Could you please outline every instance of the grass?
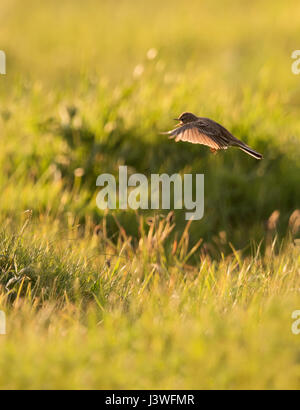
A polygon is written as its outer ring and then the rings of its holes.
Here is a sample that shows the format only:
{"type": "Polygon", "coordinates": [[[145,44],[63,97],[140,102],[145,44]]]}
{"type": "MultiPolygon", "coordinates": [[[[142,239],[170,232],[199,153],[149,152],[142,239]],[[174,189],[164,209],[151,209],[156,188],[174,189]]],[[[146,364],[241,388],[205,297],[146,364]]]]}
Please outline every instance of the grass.
{"type": "Polygon", "coordinates": [[[299,301],[299,250],[287,242],[277,255],[272,246],[265,257],[258,250],[249,258],[244,258],[240,251],[217,262],[203,254],[195,266],[190,265],[187,253],[188,228],[179,241],[163,247],[163,238],[171,230],[170,220],[162,219],[147,235],[141,233],[138,247],[133,247],[129,238],[119,235],[117,246],[101,235],[74,236],[55,241],[38,233],[33,236],[30,224],[21,236],[10,236],[7,232],[2,235],[2,272],[8,272],[1,276],[1,303],[8,315],[8,334],[0,339],[1,355],[1,387],[6,388],[124,388],[295,388],[299,388],[299,340],[291,331],[291,312],[297,309],[299,301]]]}
{"type": "Polygon", "coordinates": [[[252,1],[250,5],[232,0],[225,1],[222,9],[217,1],[190,2],[166,1],[85,1],[85,7],[77,0],[54,1],[42,5],[39,1],[2,0],[0,8],[0,46],[7,54],[7,76],[0,76],[0,187],[0,307],[7,315],[7,335],[0,337],[0,388],[221,388],[298,389],[300,385],[299,337],[291,333],[291,313],[299,308],[300,268],[299,241],[299,183],[300,161],[299,78],[291,73],[291,52],[299,47],[299,2],[252,1]],[[205,173],[205,211],[203,220],[186,224],[183,210],[174,213],[131,211],[100,212],[96,206],[96,177],[105,171],[118,175],[118,167],[127,164],[130,173],[205,173]],[[172,143],[158,133],[173,126],[172,119],[185,109],[219,121],[265,156],[261,163],[234,149],[212,156],[205,147],[172,143]]]}

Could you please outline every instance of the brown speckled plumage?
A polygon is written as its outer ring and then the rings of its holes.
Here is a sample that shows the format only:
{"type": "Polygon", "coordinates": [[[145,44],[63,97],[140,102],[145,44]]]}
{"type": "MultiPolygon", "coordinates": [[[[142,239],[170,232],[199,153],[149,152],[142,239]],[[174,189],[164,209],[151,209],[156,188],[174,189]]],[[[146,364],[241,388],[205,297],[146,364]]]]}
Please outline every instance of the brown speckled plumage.
{"type": "Polygon", "coordinates": [[[211,151],[214,152],[221,149],[227,149],[228,147],[235,146],[239,148],[256,159],[262,159],[263,156],[238,139],[233,136],[228,130],[218,123],[208,118],[198,117],[191,113],[185,112],[178,119],[180,122],[175,129],[167,132],[171,139],[175,138],[175,142],[182,141],[186,141],[195,144],[201,144],[210,147],[211,151]]]}

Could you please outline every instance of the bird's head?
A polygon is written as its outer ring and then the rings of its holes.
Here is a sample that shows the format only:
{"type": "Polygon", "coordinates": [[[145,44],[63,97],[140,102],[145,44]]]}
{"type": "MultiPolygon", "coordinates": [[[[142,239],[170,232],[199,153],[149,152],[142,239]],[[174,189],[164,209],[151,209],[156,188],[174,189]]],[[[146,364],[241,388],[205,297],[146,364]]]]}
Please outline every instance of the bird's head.
{"type": "Polygon", "coordinates": [[[192,122],[197,120],[199,118],[193,114],[189,112],[183,112],[178,119],[174,119],[177,120],[181,121],[180,122],[185,124],[186,123],[192,122]]]}

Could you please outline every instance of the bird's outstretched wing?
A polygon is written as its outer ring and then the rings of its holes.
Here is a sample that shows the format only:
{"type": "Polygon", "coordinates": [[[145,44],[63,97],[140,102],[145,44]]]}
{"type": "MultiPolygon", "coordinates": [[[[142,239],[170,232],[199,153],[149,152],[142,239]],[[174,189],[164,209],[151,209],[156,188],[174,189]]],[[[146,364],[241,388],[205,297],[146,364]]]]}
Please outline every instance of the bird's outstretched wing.
{"type": "Polygon", "coordinates": [[[200,124],[191,123],[180,126],[163,134],[168,134],[170,139],[176,138],[175,139],[176,142],[180,141],[184,141],[189,142],[195,144],[200,144],[205,145],[215,150],[222,149],[227,149],[228,145],[228,142],[220,136],[216,136],[210,129],[203,124],[203,126],[200,124]]]}

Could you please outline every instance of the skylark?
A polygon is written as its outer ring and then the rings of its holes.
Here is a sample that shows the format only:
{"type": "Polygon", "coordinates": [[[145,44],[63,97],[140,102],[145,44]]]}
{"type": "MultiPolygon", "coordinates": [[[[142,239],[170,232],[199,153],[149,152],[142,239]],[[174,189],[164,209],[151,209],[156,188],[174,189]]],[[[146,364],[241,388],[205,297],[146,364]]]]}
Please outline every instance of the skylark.
{"type": "Polygon", "coordinates": [[[251,156],[257,159],[262,159],[263,156],[235,137],[225,128],[218,123],[208,118],[200,117],[188,112],[183,112],[177,120],[181,122],[173,130],[163,133],[170,135],[170,139],[175,138],[175,142],[182,141],[186,141],[195,144],[200,144],[208,146],[213,153],[217,152],[219,150],[234,146],[239,148],[251,156]]]}

